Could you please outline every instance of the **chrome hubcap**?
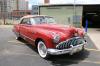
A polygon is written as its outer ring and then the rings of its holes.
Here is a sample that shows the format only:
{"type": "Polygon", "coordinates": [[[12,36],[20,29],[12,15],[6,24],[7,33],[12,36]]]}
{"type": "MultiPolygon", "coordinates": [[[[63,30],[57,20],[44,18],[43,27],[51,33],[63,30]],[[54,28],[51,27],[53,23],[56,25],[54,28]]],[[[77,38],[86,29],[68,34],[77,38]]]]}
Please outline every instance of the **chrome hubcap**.
{"type": "Polygon", "coordinates": [[[40,41],[38,44],[38,51],[41,57],[45,58],[47,55],[47,49],[44,43],[45,42],[40,41]]]}

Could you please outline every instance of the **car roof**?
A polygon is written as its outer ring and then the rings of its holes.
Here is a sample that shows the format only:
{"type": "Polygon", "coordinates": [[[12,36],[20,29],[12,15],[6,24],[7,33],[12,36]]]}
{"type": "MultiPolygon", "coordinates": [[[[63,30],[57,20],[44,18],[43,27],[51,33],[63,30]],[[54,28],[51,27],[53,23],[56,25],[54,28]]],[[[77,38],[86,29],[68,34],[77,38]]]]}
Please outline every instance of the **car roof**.
{"type": "MultiPolygon", "coordinates": [[[[35,17],[44,16],[48,16],[46,15],[26,15],[28,16],[23,16],[22,19],[25,18],[30,18],[35,17]]],[[[50,17],[51,17],[51,16],[50,15],[50,17]]]]}

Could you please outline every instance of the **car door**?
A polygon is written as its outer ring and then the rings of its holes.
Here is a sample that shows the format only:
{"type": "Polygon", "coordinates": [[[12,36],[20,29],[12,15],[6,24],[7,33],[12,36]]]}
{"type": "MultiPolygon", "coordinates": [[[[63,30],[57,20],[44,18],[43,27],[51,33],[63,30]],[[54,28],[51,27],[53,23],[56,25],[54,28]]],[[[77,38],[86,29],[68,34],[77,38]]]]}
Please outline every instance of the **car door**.
{"type": "Polygon", "coordinates": [[[28,38],[28,33],[30,26],[28,25],[29,23],[29,18],[24,18],[21,20],[20,27],[20,33],[22,37],[27,38],[28,38]]]}
{"type": "Polygon", "coordinates": [[[34,19],[35,18],[29,18],[29,22],[27,30],[28,30],[28,31],[27,35],[29,39],[33,42],[35,38],[36,34],[35,24],[36,26],[35,22],[36,23],[34,19]]]}

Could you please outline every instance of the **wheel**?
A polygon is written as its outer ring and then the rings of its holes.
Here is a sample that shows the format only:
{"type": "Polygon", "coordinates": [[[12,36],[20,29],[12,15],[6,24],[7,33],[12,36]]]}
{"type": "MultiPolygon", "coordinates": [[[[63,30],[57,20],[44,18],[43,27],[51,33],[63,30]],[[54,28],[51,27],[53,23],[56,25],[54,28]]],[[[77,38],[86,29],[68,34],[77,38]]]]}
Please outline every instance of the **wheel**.
{"type": "Polygon", "coordinates": [[[43,41],[39,41],[38,43],[37,50],[38,48],[38,52],[40,56],[40,57],[45,58],[45,59],[49,57],[47,56],[49,56],[47,52],[47,48],[44,42],[43,41]]]}
{"type": "Polygon", "coordinates": [[[21,37],[16,37],[16,40],[21,40],[21,37]]]}
{"type": "Polygon", "coordinates": [[[16,35],[16,40],[21,40],[21,37],[18,35],[16,35]]]}

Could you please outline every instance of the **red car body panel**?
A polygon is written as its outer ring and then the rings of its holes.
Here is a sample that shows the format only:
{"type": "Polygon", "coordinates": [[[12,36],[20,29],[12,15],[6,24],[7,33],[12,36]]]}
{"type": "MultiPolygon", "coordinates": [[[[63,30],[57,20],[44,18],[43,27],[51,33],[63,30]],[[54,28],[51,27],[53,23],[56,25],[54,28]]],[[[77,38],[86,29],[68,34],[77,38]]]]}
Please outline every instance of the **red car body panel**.
{"type": "Polygon", "coordinates": [[[27,37],[27,41],[28,41],[32,44],[34,45],[34,41],[35,43],[36,39],[41,38],[45,43],[47,48],[56,48],[54,47],[58,44],[54,43],[53,44],[53,40],[52,42],[53,38],[51,34],[53,32],[54,32],[60,35],[60,41],[57,43],[59,43],[66,40],[67,39],[69,39],[73,37],[74,33],[78,33],[80,37],[83,37],[84,35],[84,31],[81,29],[70,26],[65,27],[61,25],[53,24],[54,25],[50,24],[41,24],[33,25],[21,24],[18,24],[14,25],[13,31],[16,33],[21,35],[25,37],[26,39],[27,37]]]}

